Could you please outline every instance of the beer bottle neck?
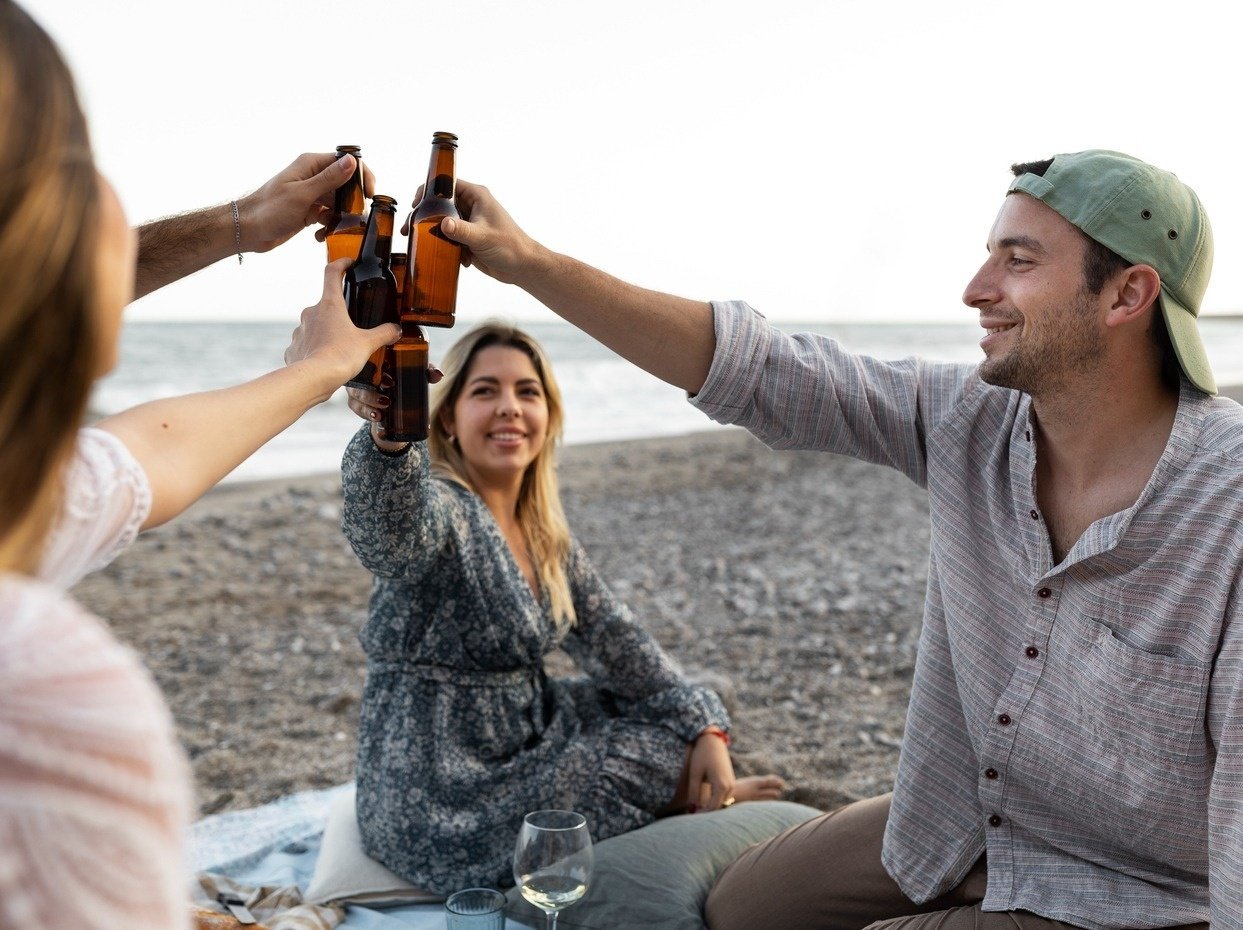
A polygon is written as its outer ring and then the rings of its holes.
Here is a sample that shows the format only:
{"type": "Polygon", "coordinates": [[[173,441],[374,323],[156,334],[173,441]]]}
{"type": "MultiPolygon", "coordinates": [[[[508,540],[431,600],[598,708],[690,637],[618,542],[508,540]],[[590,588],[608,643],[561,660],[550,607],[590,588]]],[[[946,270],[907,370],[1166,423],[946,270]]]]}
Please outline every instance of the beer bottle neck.
{"type": "Polygon", "coordinates": [[[394,224],[394,212],[386,207],[381,213],[376,223],[377,232],[375,250],[377,256],[385,265],[389,264],[394,224]]]}
{"type": "Polygon", "coordinates": [[[375,261],[384,266],[388,263],[391,252],[391,245],[394,223],[394,210],[390,207],[373,203],[368,219],[363,241],[359,255],[359,262],[375,261]]]}
{"type": "Polygon", "coordinates": [[[434,197],[451,201],[455,195],[455,146],[451,144],[433,143],[426,182],[424,198],[434,197]]]}
{"type": "Polygon", "coordinates": [[[356,162],[355,171],[349,180],[343,185],[336,189],[334,197],[334,214],[338,216],[349,214],[355,214],[360,216],[364,213],[365,201],[361,160],[356,156],[356,162]]]}

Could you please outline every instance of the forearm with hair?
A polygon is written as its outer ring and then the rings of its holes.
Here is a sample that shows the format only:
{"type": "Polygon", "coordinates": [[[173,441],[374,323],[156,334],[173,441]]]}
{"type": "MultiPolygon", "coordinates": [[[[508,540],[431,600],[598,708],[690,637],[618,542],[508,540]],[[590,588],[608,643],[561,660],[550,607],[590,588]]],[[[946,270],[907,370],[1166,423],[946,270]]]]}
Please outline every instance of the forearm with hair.
{"type": "Polygon", "coordinates": [[[697,394],[707,377],[716,344],[711,304],[682,298],[630,284],[570,257],[542,249],[530,274],[517,283],[548,308],[630,361],[664,381],[697,394]]]}
{"type": "Polygon", "coordinates": [[[189,275],[237,251],[235,229],[230,205],[226,204],[151,221],[138,228],[138,255],[134,300],[140,298],[172,282],[189,275]]]}

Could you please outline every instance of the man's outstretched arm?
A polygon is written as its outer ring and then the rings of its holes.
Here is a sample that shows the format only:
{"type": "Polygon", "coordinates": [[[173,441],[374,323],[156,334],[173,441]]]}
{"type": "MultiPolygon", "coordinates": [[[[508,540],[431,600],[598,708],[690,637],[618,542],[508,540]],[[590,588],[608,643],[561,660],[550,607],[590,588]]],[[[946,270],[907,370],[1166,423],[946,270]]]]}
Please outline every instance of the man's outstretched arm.
{"type": "Polygon", "coordinates": [[[134,300],[220,260],[244,252],[264,252],[276,247],[309,225],[325,222],[331,210],[333,193],[354,171],[355,162],[352,156],[338,157],[334,154],[304,154],[252,193],[238,199],[236,218],[230,203],[152,221],[138,228],[139,246],[134,300]]]}
{"type": "Polygon", "coordinates": [[[465,247],[465,261],[497,280],[521,287],[546,306],[628,360],[669,383],[697,394],[707,376],[715,349],[712,305],[638,287],[565,255],[551,251],[526,235],[484,186],[459,181],[456,200],[463,220],[446,219],[441,231],[465,247]]]}

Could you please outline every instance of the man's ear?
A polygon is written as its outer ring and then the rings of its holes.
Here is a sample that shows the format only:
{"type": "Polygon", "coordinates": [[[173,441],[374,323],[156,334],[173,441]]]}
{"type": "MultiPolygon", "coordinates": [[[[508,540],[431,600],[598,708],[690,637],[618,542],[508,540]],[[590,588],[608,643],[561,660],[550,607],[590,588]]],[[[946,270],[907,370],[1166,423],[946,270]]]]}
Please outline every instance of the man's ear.
{"type": "Polygon", "coordinates": [[[1161,289],[1161,281],[1158,273],[1151,265],[1135,264],[1118,273],[1108,286],[1113,298],[1105,319],[1105,326],[1117,326],[1147,318],[1147,311],[1155,305],[1161,289]]]}

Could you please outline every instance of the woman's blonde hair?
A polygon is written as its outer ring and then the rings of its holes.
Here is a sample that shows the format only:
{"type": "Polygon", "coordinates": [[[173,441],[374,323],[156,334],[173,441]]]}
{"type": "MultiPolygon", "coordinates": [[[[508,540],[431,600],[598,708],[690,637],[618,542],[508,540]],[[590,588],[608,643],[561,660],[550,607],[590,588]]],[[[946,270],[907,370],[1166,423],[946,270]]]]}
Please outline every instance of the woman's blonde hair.
{"type": "Polygon", "coordinates": [[[96,241],[100,227],[100,184],[91,154],[87,129],[69,70],[48,35],[12,0],[0,0],[0,153],[0,346],[0,569],[31,573],[38,567],[43,544],[60,506],[63,470],[70,459],[97,370],[99,353],[95,306],[96,241]]]}
{"type": "Polygon", "coordinates": [[[429,453],[436,472],[473,489],[460,448],[450,441],[445,424],[445,412],[451,412],[462,392],[474,358],[482,350],[496,345],[516,349],[529,356],[540,380],[549,414],[544,444],[524,474],[517,505],[517,516],[541,586],[548,596],[555,617],[574,622],[575,612],[565,569],[570,549],[570,533],[561,504],[555,465],[555,449],[563,430],[564,414],[560,391],[545,352],[533,337],[505,321],[490,319],[469,330],[451,347],[439,365],[445,377],[434,387],[429,417],[429,453]]]}

